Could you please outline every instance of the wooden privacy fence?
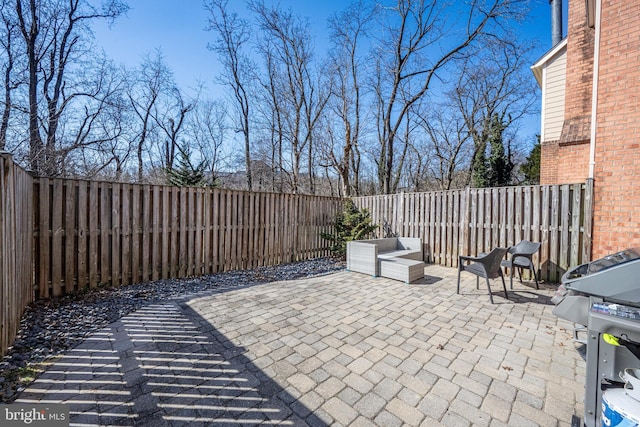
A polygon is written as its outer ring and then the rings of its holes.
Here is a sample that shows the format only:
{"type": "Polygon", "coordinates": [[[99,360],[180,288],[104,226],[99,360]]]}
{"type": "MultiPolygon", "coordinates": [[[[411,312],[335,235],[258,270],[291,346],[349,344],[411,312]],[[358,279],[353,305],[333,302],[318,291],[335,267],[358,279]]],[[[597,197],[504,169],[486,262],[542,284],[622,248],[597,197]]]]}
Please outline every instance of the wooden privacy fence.
{"type": "Polygon", "coordinates": [[[30,175],[14,164],[12,156],[5,153],[0,153],[0,351],[3,355],[7,348],[12,344],[18,330],[21,316],[25,308],[34,299],[33,284],[32,253],[33,229],[32,223],[33,213],[33,181],[30,175]]]}
{"type": "Polygon", "coordinates": [[[591,244],[593,180],[583,184],[509,187],[480,189],[473,189],[360,197],[354,199],[355,205],[369,210],[374,222],[380,225],[380,235],[392,233],[403,236],[422,237],[428,261],[447,266],[457,266],[459,255],[475,255],[480,252],[489,252],[493,247],[514,245],[523,239],[542,242],[541,249],[534,260],[540,268],[541,278],[556,283],[568,268],[590,260],[591,244]]]}
{"type": "Polygon", "coordinates": [[[271,265],[329,255],[330,243],[320,237],[320,232],[331,232],[335,216],[343,208],[341,199],[315,196],[248,192],[216,189],[192,188],[39,178],[35,183],[35,281],[39,298],[60,296],[67,292],[104,285],[116,286],[152,280],[196,276],[224,271],[271,265]]]}

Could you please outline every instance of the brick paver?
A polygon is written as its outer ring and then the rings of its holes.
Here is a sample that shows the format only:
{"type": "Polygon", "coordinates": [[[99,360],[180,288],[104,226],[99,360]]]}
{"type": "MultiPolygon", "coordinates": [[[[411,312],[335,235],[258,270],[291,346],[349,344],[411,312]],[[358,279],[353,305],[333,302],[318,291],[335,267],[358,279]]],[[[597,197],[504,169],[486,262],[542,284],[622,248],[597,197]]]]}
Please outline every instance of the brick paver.
{"type": "Polygon", "coordinates": [[[508,301],[497,291],[491,306],[485,289],[475,290],[475,276],[464,277],[461,296],[455,294],[457,270],[427,265],[425,280],[412,284],[346,272],[310,279],[243,287],[227,287],[199,297],[145,307],[104,328],[61,357],[22,394],[17,402],[61,402],[69,404],[72,425],[224,425],[228,423],[247,425],[443,426],[569,425],[572,414],[581,416],[585,366],[570,338],[571,325],[553,316],[549,300],[553,287],[538,290],[515,282],[508,301]]]}

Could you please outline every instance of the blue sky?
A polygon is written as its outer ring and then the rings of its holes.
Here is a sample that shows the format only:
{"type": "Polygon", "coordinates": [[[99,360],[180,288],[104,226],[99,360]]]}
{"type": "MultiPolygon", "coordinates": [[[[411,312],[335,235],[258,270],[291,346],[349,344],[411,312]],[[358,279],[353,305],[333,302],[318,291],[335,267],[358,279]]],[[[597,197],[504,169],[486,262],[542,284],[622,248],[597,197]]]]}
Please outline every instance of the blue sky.
{"type": "MultiPolygon", "coordinates": [[[[127,15],[117,20],[110,28],[105,25],[95,26],[94,31],[97,45],[105,50],[108,56],[121,63],[133,68],[138,65],[144,55],[158,48],[162,50],[167,64],[173,71],[176,82],[183,88],[195,87],[198,81],[204,83],[213,98],[217,98],[216,93],[218,89],[213,80],[219,69],[219,64],[215,54],[207,49],[207,43],[214,41],[214,33],[206,31],[207,13],[204,9],[202,0],[130,0],[131,8],[127,15]]],[[[291,8],[292,12],[308,18],[311,24],[316,43],[316,51],[321,55],[327,42],[325,35],[326,21],[330,13],[341,11],[348,4],[347,0],[281,0],[273,2],[284,8],[291,8]]],[[[540,48],[535,57],[540,57],[551,47],[550,8],[548,0],[530,0],[531,9],[529,17],[520,26],[520,33],[523,38],[539,41],[540,48]]],[[[230,0],[229,5],[243,9],[243,0],[230,0]]],[[[526,125],[536,131],[537,121],[526,125]]],[[[566,0],[565,2],[565,23],[566,21],[566,0]]]]}

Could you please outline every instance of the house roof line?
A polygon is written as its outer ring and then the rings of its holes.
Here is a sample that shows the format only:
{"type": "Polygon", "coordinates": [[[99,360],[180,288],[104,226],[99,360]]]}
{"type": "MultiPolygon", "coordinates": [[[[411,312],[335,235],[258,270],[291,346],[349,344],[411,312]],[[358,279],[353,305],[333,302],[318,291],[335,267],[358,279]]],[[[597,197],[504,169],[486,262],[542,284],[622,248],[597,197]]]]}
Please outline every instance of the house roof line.
{"type": "Polygon", "coordinates": [[[559,53],[563,49],[567,46],[567,36],[548,51],[537,61],[530,67],[540,87],[542,86],[542,70],[545,64],[559,53]]]}

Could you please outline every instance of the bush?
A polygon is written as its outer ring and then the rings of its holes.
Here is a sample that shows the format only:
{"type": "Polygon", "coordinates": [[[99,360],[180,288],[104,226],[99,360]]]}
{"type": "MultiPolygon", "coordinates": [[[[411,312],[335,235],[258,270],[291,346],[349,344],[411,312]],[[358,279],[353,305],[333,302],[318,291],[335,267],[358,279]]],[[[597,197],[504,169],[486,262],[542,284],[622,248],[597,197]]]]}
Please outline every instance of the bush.
{"type": "Polygon", "coordinates": [[[335,230],[333,234],[325,233],[321,233],[321,237],[332,242],[331,250],[334,255],[343,257],[346,253],[346,245],[349,241],[366,239],[370,237],[377,227],[372,221],[369,211],[365,209],[360,210],[350,198],[345,203],[344,210],[337,216],[333,225],[335,230]]]}

